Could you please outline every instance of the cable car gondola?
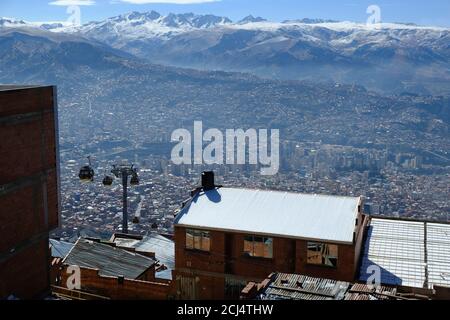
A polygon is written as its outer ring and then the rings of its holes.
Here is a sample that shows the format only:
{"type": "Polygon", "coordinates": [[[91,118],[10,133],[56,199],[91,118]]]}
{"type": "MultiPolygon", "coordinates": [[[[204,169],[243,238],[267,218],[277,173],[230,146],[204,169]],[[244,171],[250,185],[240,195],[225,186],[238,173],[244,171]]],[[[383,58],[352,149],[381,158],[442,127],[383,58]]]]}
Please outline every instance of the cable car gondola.
{"type": "Polygon", "coordinates": [[[136,173],[134,174],[133,174],[131,179],[130,181],[130,185],[139,185],[139,179],[136,173]]]}
{"type": "Polygon", "coordinates": [[[85,181],[93,181],[94,179],[95,172],[94,171],[90,166],[85,166],[80,169],[79,176],[80,180],[85,181]]]}
{"type": "Polygon", "coordinates": [[[94,181],[94,177],[95,173],[92,167],[91,166],[91,160],[90,156],[88,157],[89,165],[85,166],[83,166],[80,170],[79,175],[79,179],[82,181],[94,181]]]}
{"type": "Polygon", "coordinates": [[[106,186],[111,186],[113,183],[114,179],[110,176],[105,176],[103,180],[103,185],[106,186]]]}

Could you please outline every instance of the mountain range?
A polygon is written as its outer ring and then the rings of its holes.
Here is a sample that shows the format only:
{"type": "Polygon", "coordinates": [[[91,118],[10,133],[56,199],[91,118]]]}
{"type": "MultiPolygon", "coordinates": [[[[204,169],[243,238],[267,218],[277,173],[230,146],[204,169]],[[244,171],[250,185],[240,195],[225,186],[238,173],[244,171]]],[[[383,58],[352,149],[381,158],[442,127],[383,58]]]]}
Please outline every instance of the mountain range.
{"type": "Polygon", "coordinates": [[[50,31],[56,34],[66,34],[109,47],[155,64],[204,70],[216,70],[253,73],[259,77],[286,80],[308,80],[316,82],[333,82],[362,85],[369,89],[387,93],[409,92],[419,94],[450,95],[450,28],[426,27],[408,24],[384,24],[373,25],[313,19],[293,20],[281,22],[270,22],[260,17],[248,16],[236,23],[227,18],[213,15],[179,14],[162,15],[154,11],[142,13],[132,12],[97,22],[92,22],[79,26],[69,26],[63,23],[30,23],[20,20],[0,19],[0,29],[30,28],[50,31]]]}
{"type": "Polygon", "coordinates": [[[98,149],[95,141],[105,139],[113,132],[115,137],[143,143],[151,137],[167,137],[174,129],[192,125],[196,120],[203,119],[205,127],[225,129],[230,128],[279,128],[284,139],[294,141],[319,141],[326,143],[359,147],[384,148],[391,146],[407,151],[423,153],[431,151],[441,157],[448,157],[449,144],[450,108],[449,97],[420,96],[411,94],[386,96],[370,91],[359,85],[324,84],[307,81],[284,81],[261,78],[248,73],[206,71],[153,64],[98,41],[74,34],[54,32],[35,27],[0,28],[0,83],[54,84],[58,85],[58,100],[60,109],[61,146],[65,151],[89,140],[93,151],[98,149]]]}

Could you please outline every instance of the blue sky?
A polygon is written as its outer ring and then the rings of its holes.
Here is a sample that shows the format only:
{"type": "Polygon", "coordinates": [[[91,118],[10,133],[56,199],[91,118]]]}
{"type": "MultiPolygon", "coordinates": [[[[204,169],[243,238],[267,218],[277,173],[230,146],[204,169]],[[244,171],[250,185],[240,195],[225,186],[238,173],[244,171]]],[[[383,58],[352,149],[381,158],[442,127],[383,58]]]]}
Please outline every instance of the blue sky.
{"type": "Polygon", "coordinates": [[[0,0],[0,16],[18,18],[31,21],[63,21],[67,19],[67,5],[72,2],[86,4],[81,7],[81,18],[83,23],[94,20],[99,20],[130,11],[144,11],[155,10],[163,14],[170,12],[179,13],[192,12],[202,14],[209,13],[217,15],[227,16],[233,20],[238,20],[249,14],[260,16],[273,21],[280,21],[288,19],[309,18],[321,18],[365,22],[368,16],[366,10],[369,5],[376,4],[381,8],[382,20],[386,22],[411,22],[423,25],[434,25],[450,27],[450,0],[444,0],[308,0],[0,0]],[[184,4],[175,4],[166,2],[184,2],[184,4]],[[146,2],[161,2],[159,3],[144,3],[146,2]]]}

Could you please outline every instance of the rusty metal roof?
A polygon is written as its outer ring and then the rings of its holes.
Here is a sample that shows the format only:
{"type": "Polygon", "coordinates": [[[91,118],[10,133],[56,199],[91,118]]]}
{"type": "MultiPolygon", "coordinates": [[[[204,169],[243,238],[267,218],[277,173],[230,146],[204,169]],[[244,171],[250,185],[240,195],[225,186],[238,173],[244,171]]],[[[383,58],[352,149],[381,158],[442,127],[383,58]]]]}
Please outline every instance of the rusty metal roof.
{"type": "Polygon", "coordinates": [[[348,291],[345,297],[345,300],[382,300],[395,299],[399,299],[397,295],[397,289],[383,286],[378,286],[371,288],[365,284],[354,284],[348,291]]]}
{"type": "Polygon", "coordinates": [[[350,284],[347,282],[338,281],[327,279],[314,278],[302,275],[292,274],[277,273],[274,277],[272,281],[265,290],[262,298],[270,300],[343,300],[346,292],[350,284]]]}
{"type": "Polygon", "coordinates": [[[262,283],[263,288],[260,289],[258,298],[262,300],[373,300],[408,299],[397,294],[397,289],[392,287],[378,286],[370,287],[365,284],[352,284],[348,282],[312,277],[296,274],[274,273],[267,279],[268,283],[262,283]]]}

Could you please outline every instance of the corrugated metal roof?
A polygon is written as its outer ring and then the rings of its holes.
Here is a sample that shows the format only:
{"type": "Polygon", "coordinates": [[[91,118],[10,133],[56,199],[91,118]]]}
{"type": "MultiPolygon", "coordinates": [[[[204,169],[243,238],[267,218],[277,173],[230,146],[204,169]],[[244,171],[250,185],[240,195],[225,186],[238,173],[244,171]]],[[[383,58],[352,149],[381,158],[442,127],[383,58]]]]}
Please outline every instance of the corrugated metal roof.
{"type": "Polygon", "coordinates": [[[136,246],[136,250],[141,251],[154,252],[157,260],[158,260],[163,264],[170,269],[173,269],[175,266],[175,245],[173,241],[163,236],[159,235],[150,235],[144,237],[142,241],[136,246]]]}
{"type": "Polygon", "coordinates": [[[119,236],[115,237],[114,241],[119,247],[123,247],[134,248],[138,251],[142,252],[155,253],[155,257],[160,263],[165,265],[167,269],[156,273],[156,277],[159,278],[171,280],[172,278],[172,271],[175,266],[175,245],[173,241],[165,237],[158,234],[150,234],[152,235],[145,236],[140,240],[126,238],[122,238],[119,236]]]}
{"type": "Polygon", "coordinates": [[[382,286],[373,287],[369,288],[366,284],[354,284],[349,290],[346,294],[345,300],[379,300],[398,299],[397,292],[396,288],[390,288],[382,286]]]}
{"type": "Polygon", "coordinates": [[[70,251],[73,248],[74,244],[69,242],[61,241],[53,239],[49,240],[51,247],[51,253],[52,257],[57,258],[65,258],[65,257],[70,251]]]}
{"type": "Polygon", "coordinates": [[[397,294],[397,289],[383,286],[371,287],[365,284],[353,284],[346,282],[294,274],[277,273],[270,276],[268,284],[262,283],[263,287],[258,293],[257,298],[263,300],[377,300],[400,299],[406,299],[397,294]]]}
{"type": "Polygon", "coordinates": [[[263,299],[274,300],[340,300],[344,299],[347,290],[350,284],[347,282],[338,281],[327,279],[315,278],[302,275],[278,273],[275,276],[273,280],[265,290],[262,297],[263,299]]]}
{"type": "Polygon", "coordinates": [[[381,271],[381,280],[383,284],[423,288],[431,288],[435,285],[450,285],[450,225],[434,223],[380,219],[372,218],[370,224],[364,249],[360,274],[360,281],[366,281],[370,275],[367,271],[370,266],[379,266],[381,271]]]}
{"type": "Polygon", "coordinates": [[[198,228],[224,230],[308,239],[313,239],[333,242],[352,243],[355,225],[360,197],[346,197],[292,193],[288,192],[270,191],[230,188],[221,188],[199,194],[181,210],[175,221],[176,225],[188,226],[198,228]]]}
{"type": "Polygon", "coordinates": [[[426,279],[425,277],[424,244],[424,234],[423,223],[415,222],[393,220],[371,219],[363,254],[363,258],[360,273],[360,281],[366,281],[372,273],[368,273],[369,267],[374,265],[380,267],[381,273],[381,283],[384,284],[413,287],[423,287],[426,279]]]}
{"type": "Polygon", "coordinates": [[[106,276],[123,276],[130,279],[136,279],[141,275],[149,268],[155,264],[155,260],[151,258],[121,249],[110,245],[84,239],[80,238],[62,263],[69,265],[78,265],[76,266],[99,269],[99,274],[106,276]]]}
{"type": "Polygon", "coordinates": [[[125,238],[119,237],[115,237],[114,240],[114,244],[115,242],[118,247],[127,248],[135,248],[135,246],[142,240],[137,239],[125,238]]]}
{"type": "Polygon", "coordinates": [[[428,280],[431,286],[434,285],[450,286],[450,225],[446,224],[428,223],[426,224],[427,232],[427,251],[428,273],[428,280]]]}

